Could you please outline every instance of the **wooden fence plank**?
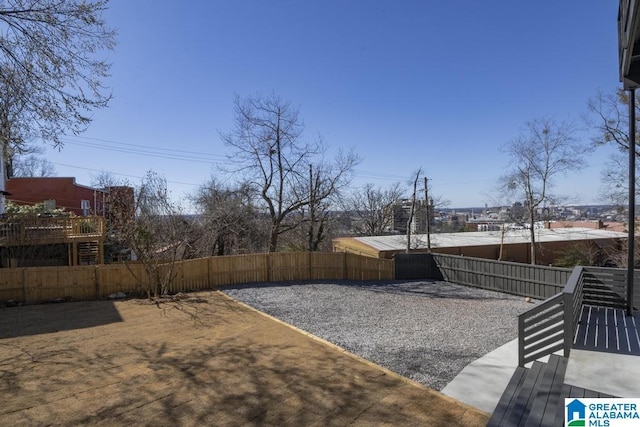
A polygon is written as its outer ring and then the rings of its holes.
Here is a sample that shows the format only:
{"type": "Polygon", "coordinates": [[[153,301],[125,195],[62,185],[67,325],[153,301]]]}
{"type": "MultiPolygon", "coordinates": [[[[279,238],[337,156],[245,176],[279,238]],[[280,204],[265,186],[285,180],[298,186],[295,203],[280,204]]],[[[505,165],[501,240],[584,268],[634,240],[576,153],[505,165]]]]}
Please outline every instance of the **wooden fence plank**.
{"type": "MultiPolygon", "coordinates": [[[[205,258],[176,262],[172,271],[168,265],[159,266],[159,274],[173,276],[168,292],[172,294],[213,288],[224,285],[256,282],[300,280],[337,280],[347,278],[354,280],[388,280],[394,278],[393,261],[352,254],[307,252],[303,253],[286,253],[256,254],[205,258]]],[[[144,266],[139,263],[98,265],[97,266],[20,268],[12,269],[0,269],[0,301],[14,300],[31,303],[49,301],[61,298],[68,298],[76,300],[87,300],[105,298],[118,292],[141,292],[147,282],[144,266]]]]}

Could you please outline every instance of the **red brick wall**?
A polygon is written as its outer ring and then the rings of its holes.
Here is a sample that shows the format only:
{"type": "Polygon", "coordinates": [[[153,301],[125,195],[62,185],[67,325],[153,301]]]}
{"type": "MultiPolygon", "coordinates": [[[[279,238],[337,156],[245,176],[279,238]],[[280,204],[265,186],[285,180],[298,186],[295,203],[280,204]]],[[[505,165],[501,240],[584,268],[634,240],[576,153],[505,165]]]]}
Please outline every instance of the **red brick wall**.
{"type": "Polygon", "coordinates": [[[63,208],[67,211],[72,212],[79,216],[83,215],[81,204],[81,200],[89,200],[90,214],[102,215],[102,208],[103,192],[100,190],[95,190],[89,187],[82,186],[75,183],[75,178],[67,177],[14,178],[6,180],[6,191],[11,194],[5,198],[16,203],[25,204],[34,204],[50,199],[55,200],[56,208],[63,208]]]}

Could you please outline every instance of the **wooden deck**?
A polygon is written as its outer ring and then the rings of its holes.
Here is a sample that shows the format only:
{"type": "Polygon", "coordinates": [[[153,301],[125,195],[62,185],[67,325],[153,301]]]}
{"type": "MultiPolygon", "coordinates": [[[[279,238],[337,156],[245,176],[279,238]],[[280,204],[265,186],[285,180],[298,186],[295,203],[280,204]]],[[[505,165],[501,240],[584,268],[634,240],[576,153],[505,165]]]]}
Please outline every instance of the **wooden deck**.
{"type": "Polygon", "coordinates": [[[554,354],[550,356],[548,363],[534,362],[530,368],[518,367],[513,375],[487,425],[495,427],[518,427],[522,426],[531,427],[550,427],[564,425],[564,398],[599,397],[614,397],[607,394],[570,385],[564,384],[564,380],[568,359],[554,354]]]}
{"type": "MultiPolygon", "coordinates": [[[[513,375],[487,425],[492,426],[564,426],[564,398],[581,398],[616,397],[596,390],[591,390],[564,383],[568,359],[553,353],[546,364],[535,360],[530,368],[518,367],[513,375]]],[[[603,307],[583,306],[579,323],[574,339],[574,349],[630,355],[640,355],[640,314],[636,313],[631,317],[626,316],[625,310],[603,307]]]]}
{"type": "Polygon", "coordinates": [[[640,355],[640,314],[636,313],[632,317],[627,316],[624,310],[612,308],[591,306],[585,305],[583,308],[574,340],[573,348],[578,349],[632,355],[640,355]]]}

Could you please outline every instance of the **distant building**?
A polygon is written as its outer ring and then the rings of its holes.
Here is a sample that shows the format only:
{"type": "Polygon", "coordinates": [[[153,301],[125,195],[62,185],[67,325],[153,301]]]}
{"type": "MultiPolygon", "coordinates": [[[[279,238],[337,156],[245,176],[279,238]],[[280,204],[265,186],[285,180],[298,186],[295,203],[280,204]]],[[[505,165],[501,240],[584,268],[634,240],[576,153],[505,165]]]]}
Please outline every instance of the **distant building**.
{"type": "MultiPolygon", "coordinates": [[[[406,234],[407,230],[407,226],[411,213],[412,199],[404,199],[399,201],[394,208],[394,224],[393,228],[396,233],[406,234]]],[[[426,233],[426,218],[427,210],[424,200],[416,200],[413,216],[410,226],[411,233],[426,233]]]]}
{"type": "MultiPolygon", "coordinates": [[[[530,263],[530,246],[529,229],[512,229],[503,231],[447,233],[435,233],[430,236],[432,252],[525,263],[530,263]]],[[[620,249],[622,241],[627,240],[627,234],[599,229],[577,228],[536,229],[536,239],[541,248],[536,256],[539,264],[552,264],[564,250],[575,244],[596,244],[598,248],[620,249]]],[[[404,252],[406,248],[406,237],[401,235],[383,236],[337,238],[333,240],[333,249],[337,252],[347,252],[381,258],[392,258],[395,254],[404,252]]],[[[427,252],[427,239],[425,234],[412,235],[413,252],[427,252]]]]}
{"type": "Polygon", "coordinates": [[[104,216],[105,206],[106,190],[93,188],[77,184],[74,177],[14,177],[6,180],[6,191],[11,194],[5,198],[17,204],[24,204],[31,205],[47,201],[55,208],[61,208],[78,216],[89,216],[93,215],[104,216]]]}
{"type": "Polygon", "coordinates": [[[77,184],[72,177],[40,177],[36,178],[11,178],[6,181],[7,199],[16,204],[31,205],[42,203],[50,210],[64,208],[65,215],[16,215],[0,219],[0,267],[46,266],[100,264],[104,262],[104,243],[106,230],[112,215],[112,210],[117,210],[118,215],[134,215],[134,192],[132,187],[122,186],[99,189],[77,184]]]}

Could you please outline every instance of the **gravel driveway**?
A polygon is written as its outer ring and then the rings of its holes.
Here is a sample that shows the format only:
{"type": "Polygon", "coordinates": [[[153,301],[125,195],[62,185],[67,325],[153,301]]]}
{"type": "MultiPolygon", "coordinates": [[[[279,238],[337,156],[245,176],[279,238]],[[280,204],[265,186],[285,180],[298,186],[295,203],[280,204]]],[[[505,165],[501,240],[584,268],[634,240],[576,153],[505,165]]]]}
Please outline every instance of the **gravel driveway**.
{"type": "Polygon", "coordinates": [[[467,364],[517,337],[517,315],[532,306],[522,298],[495,292],[438,281],[375,281],[365,282],[343,281],[289,282],[277,284],[251,284],[225,287],[221,289],[232,297],[281,320],[333,343],[353,353],[436,390],[444,388],[467,364]]]}

